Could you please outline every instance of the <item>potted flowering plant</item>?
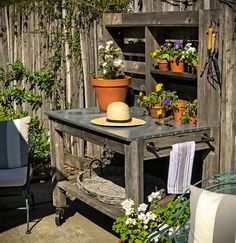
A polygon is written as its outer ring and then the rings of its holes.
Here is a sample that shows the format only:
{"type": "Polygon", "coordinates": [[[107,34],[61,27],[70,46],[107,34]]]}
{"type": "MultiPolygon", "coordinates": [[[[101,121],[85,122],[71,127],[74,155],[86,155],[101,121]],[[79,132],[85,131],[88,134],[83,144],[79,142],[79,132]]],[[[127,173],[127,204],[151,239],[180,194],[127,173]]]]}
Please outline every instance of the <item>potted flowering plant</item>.
{"type": "Polygon", "coordinates": [[[168,71],[169,70],[168,65],[168,61],[170,58],[169,52],[170,50],[171,44],[167,42],[165,44],[160,46],[160,48],[151,53],[151,56],[155,59],[158,64],[158,66],[159,70],[166,71],[168,71]]]}
{"type": "Polygon", "coordinates": [[[171,71],[174,72],[184,72],[184,65],[185,53],[184,49],[183,44],[182,42],[178,40],[179,41],[173,42],[175,43],[170,43],[170,49],[169,56],[170,54],[169,60],[171,63],[171,71]]]}
{"type": "Polygon", "coordinates": [[[140,96],[141,100],[140,104],[141,106],[145,106],[148,110],[151,116],[155,118],[161,118],[165,117],[166,113],[166,111],[170,110],[173,104],[171,103],[175,102],[175,100],[177,96],[175,91],[171,91],[167,90],[167,91],[163,89],[163,85],[162,83],[158,83],[156,86],[156,88],[155,92],[152,92],[148,95],[143,95],[143,92],[140,92],[140,96]]]}
{"type": "Polygon", "coordinates": [[[187,43],[185,47],[184,46],[185,58],[185,62],[188,66],[192,68],[192,73],[193,71],[193,70],[197,71],[198,67],[199,54],[196,49],[196,48],[192,46],[192,43],[187,43]]]}
{"type": "Polygon", "coordinates": [[[124,71],[124,65],[122,59],[120,58],[121,54],[121,48],[115,48],[113,41],[109,40],[111,41],[107,41],[105,46],[101,45],[98,48],[98,54],[100,58],[99,67],[100,76],[93,76],[92,80],[92,84],[95,89],[96,96],[98,101],[98,103],[100,110],[106,112],[107,106],[111,103],[115,101],[120,101],[124,102],[126,98],[127,93],[129,84],[131,79],[129,76],[125,76],[124,71]]]}
{"type": "MultiPolygon", "coordinates": [[[[162,208],[162,207],[158,205],[159,200],[163,198],[163,191],[157,191],[148,196],[149,205],[144,203],[140,204],[135,212],[135,205],[133,200],[127,199],[121,203],[124,210],[124,216],[117,218],[112,227],[113,231],[119,234],[122,242],[126,242],[133,243],[133,242],[138,243],[144,242],[146,236],[163,223],[163,229],[167,226],[172,224],[175,214],[178,210],[183,205],[183,201],[177,201],[178,199],[169,203],[166,208],[162,208]]],[[[169,235],[184,222],[189,215],[190,211],[189,207],[186,207],[184,211],[181,214],[180,220],[169,229],[169,235]]],[[[168,242],[167,236],[164,236],[160,239],[158,239],[158,242],[168,242]]]]}
{"type": "Polygon", "coordinates": [[[187,100],[186,105],[183,112],[182,119],[183,122],[189,122],[190,125],[194,125],[197,124],[197,99],[196,99],[192,101],[188,101],[187,100]]]}

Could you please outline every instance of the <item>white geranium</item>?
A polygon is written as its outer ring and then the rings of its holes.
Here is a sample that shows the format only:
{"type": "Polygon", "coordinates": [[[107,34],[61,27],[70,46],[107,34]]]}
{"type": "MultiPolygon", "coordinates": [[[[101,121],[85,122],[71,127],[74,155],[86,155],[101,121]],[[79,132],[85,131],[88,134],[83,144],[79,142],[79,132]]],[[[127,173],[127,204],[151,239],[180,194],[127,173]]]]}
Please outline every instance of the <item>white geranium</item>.
{"type": "Polygon", "coordinates": [[[143,212],[138,215],[138,219],[143,221],[146,220],[146,214],[144,214],[143,212]]]}
{"type": "Polygon", "coordinates": [[[108,66],[107,65],[107,62],[105,62],[101,65],[104,67],[108,66]]]}
{"type": "Polygon", "coordinates": [[[99,45],[98,48],[99,51],[105,48],[104,47],[103,45],[99,45]]]}
{"type": "Polygon", "coordinates": [[[157,217],[154,212],[150,211],[146,213],[147,220],[148,219],[154,221],[157,217]]]}
{"type": "Polygon", "coordinates": [[[103,73],[104,75],[107,74],[107,70],[105,69],[103,69],[103,73]]]}
{"type": "Polygon", "coordinates": [[[123,62],[121,59],[116,59],[114,62],[114,66],[117,67],[121,66],[123,62]]]}
{"type": "Polygon", "coordinates": [[[125,223],[127,225],[136,225],[136,223],[137,223],[135,219],[129,218],[128,217],[125,223]]]}
{"type": "Polygon", "coordinates": [[[151,202],[155,199],[160,200],[162,198],[162,194],[158,191],[156,192],[152,192],[148,197],[148,202],[151,202]]]}
{"type": "Polygon", "coordinates": [[[125,215],[129,216],[130,215],[133,213],[134,213],[134,201],[130,199],[125,199],[127,200],[124,200],[121,204],[123,208],[125,211],[125,215]]]}
{"type": "Polygon", "coordinates": [[[147,209],[148,205],[144,203],[143,203],[139,205],[138,210],[140,212],[145,212],[147,209]]]}

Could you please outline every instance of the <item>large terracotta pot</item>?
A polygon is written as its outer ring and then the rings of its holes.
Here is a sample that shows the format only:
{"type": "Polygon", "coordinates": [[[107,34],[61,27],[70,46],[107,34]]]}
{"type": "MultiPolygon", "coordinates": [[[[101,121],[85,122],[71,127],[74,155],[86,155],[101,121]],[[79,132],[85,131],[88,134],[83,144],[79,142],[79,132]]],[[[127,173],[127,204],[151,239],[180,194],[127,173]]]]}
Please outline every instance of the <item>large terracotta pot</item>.
{"type": "Polygon", "coordinates": [[[176,60],[172,60],[174,61],[171,61],[171,71],[173,72],[180,73],[184,72],[184,63],[183,61],[179,61],[177,62],[176,60]]]}
{"type": "Polygon", "coordinates": [[[106,80],[102,78],[98,77],[96,78],[92,78],[92,84],[95,89],[96,96],[98,103],[98,104],[100,111],[105,112],[107,111],[107,108],[109,104],[116,101],[120,101],[125,102],[130,81],[131,77],[127,76],[126,76],[122,79],[106,80]]]}
{"type": "Polygon", "coordinates": [[[183,111],[184,113],[184,109],[186,104],[186,100],[178,100],[177,107],[173,109],[174,117],[175,121],[180,122],[181,122],[183,111]]]}
{"type": "Polygon", "coordinates": [[[160,71],[169,71],[168,65],[168,61],[167,60],[163,60],[158,63],[158,67],[160,71]]]}
{"type": "Polygon", "coordinates": [[[152,107],[148,107],[149,112],[151,116],[151,117],[156,118],[162,118],[166,117],[166,110],[159,105],[156,105],[152,107]]]}

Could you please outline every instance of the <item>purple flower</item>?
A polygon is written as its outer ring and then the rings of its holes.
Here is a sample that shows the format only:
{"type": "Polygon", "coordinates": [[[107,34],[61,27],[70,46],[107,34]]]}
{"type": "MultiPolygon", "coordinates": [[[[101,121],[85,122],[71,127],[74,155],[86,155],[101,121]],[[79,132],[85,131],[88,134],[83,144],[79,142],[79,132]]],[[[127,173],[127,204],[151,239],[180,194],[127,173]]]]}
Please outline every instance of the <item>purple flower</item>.
{"type": "Polygon", "coordinates": [[[177,48],[177,49],[182,47],[182,45],[180,41],[176,41],[174,44],[174,47],[177,48]]]}
{"type": "Polygon", "coordinates": [[[164,105],[169,106],[170,106],[171,102],[169,98],[168,97],[164,99],[164,105]]]}
{"type": "Polygon", "coordinates": [[[168,48],[168,42],[165,42],[164,45],[165,48],[168,48]]]}

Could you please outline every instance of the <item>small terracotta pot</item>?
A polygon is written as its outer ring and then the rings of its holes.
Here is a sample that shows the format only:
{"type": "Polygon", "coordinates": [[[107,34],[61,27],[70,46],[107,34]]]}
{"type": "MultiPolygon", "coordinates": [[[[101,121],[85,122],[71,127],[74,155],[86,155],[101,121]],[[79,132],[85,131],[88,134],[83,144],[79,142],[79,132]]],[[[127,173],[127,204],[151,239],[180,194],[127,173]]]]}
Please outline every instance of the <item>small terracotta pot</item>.
{"type": "Polygon", "coordinates": [[[190,125],[196,125],[197,123],[197,117],[189,117],[189,120],[188,121],[190,125]]]}
{"type": "Polygon", "coordinates": [[[166,117],[166,110],[160,106],[158,105],[154,105],[156,106],[150,107],[148,108],[149,112],[151,116],[151,117],[156,118],[162,118],[166,117]]]}
{"type": "Polygon", "coordinates": [[[167,60],[163,60],[158,63],[158,67],[160,71],[169,71],[168,64],[169,64],[167,60]]]}
{"type": "Polygon", "coordinates": [[[184,62],[182,61],[178,61],[178,62],[174,60],[172,61],[171,62],[171,71],[174,72],[180,73],[184,72],[184,62]]]}
{"type": "Polygon", "coordinates": [[[179,100],[177,104],[177,107],[173,109],[174,117],[175,121],[180,122],[181,122],[183,111],[184,113],[185,103],[186,105],[186,100],[179,100]]]}
{"type": "Polygon", "coordinates": [[[199,65],[197,64],[193,66],[193,67],[194,72],[193,70],[194,74],[197,74],[199,69],[199,65]]]}
{"type": "Polygon", "coordinates": [[[109,104],[116,101],[120,101],[125,102],[128,89],[130,82],[131,77],[127,76],[126,76],[122,79],[106,80],[102,78],[92,78],[92,84],[95,89],[96,97],[98,101],[98,104],[100,111],[105,112],[107,111],[107,108],[109,104]]]}

